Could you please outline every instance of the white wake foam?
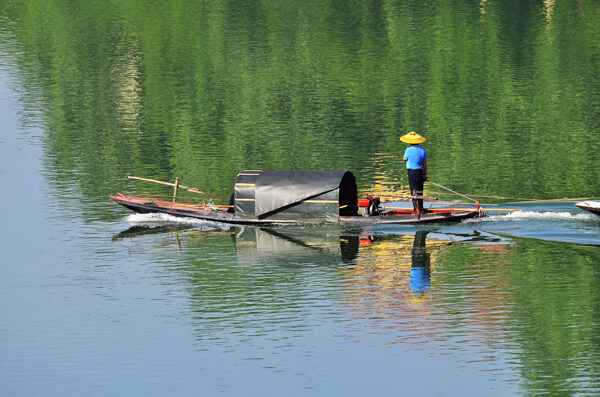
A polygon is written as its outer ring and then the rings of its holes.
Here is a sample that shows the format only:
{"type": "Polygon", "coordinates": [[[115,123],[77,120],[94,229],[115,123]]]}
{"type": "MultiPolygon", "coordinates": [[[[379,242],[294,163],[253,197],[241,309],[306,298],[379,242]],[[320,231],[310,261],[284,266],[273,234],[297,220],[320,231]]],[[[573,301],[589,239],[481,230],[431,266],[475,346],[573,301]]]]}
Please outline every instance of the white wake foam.
{"type": "Polygon", "coordinates": [[[503,221],[512,220],[516,221],[529,220],[590,220],[595,218],[595,215],[591,214],[573,214],[569,212],[562,212],[550,211],[546,212],[532,211],[515,211],[507,214],[493,215],[485,217],[484,220],[491,221],[503,221]]]}
{"type": "Polygon", "coordinates": [[[171,215],[165,214],[159,214],[155,213],[149,214],[140,214],[136,213],[127,216],[125,220],[128,223],[132,225],[154,225],[158,226],[168,224],[178,223],[179,224],[200,225],[204,225],[209,222],[204,220],[199,219],[182,217],[176,217],[171,215]]]}

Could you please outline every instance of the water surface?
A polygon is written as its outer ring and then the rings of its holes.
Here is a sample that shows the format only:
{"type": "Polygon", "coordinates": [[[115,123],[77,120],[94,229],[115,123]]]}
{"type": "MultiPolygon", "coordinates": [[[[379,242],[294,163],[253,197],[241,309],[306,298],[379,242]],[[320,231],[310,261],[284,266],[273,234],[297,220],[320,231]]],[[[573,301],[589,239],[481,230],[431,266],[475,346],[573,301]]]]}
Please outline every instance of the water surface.
{"type": "MultiPolygon", "coordinates": [[[[30,2],[11,0],[0,3],[0,349],[0,395],[443,395],[595,395],[599,393],[600,218],[573,207],[578,199],[600,197],[600,132],[598,69],[600,8],[597,1],[500,1],[433,3],[379,1],[342,4],[301,2],[77,1],[30,2]],[[350,170],[356,175],[361,193],[400,195],[407,189],[399,136],[413,129],[425,136],[431,180],[483,202],[488,209],[517,209],[521,211],[489,211],[486,218],[452,225],[352,227],[241,227],[132,214],[108,201],[109,193],[170,192],[124,179],[125,174],[172,181],[229,196],[236,174],[244,169],[281,169],[350,170]]],[[[428,184],[426,194],[441,200],[464,199],[428,184]]]]}

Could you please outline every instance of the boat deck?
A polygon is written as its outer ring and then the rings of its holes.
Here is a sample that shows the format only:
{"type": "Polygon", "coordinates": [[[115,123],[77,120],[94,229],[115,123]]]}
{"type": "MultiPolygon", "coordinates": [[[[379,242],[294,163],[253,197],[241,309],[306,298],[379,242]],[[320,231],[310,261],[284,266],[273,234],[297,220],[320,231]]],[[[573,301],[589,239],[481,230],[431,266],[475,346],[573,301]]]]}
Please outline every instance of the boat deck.
{"type": "Polygon", "coordinates": [[[380,215],[364,216],[345,216],[321,218],[278,219],[274,218],[264,219],[247,219],[236,216],[228,206],[208,204],[204,203],[198,204],[175,202],[157,199],[124,195],[120,193],[116,196],[110,196],[110,200],[137,213],[162,213],[180,217],[187,217],[225,223],[240,224],[286,224],[309,223],[335,223],[368,225],[377,224],[396,224],[419,223],[454,222],[483,216],[483,211],[479,208],[453,209],[436,209],[430,210],[426,213],[418,215],[409,209],[383,211],[380,215]]]}

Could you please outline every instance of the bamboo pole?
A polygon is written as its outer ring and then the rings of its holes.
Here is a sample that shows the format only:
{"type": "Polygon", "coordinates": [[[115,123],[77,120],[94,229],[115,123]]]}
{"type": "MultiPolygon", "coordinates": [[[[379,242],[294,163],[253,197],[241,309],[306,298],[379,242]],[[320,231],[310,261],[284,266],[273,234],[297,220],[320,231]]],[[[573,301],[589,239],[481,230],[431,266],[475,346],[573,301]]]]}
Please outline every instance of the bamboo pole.
{"type": "Polygon", "coordinates": [[[179,177],[176,177],[174,189],[173,200],[174,203],[176,200],[178,187],[179,185],[179,177]]]}
{"type": "Polygon", "coordinates": [[[419,196],[405,195],[384,194],[374,193],[367,193],[367,195],[372,196],[379,197],[396,198],[413,199],[417,198],[418,199],[423,199],[426,201],[438,201],[438,198],[436,197],[419,196]]]}
{"type": "MultiPolygon", "coordinates": [[[[481,207],[485,211],[492,211],[507,212],[516,211],[514,212],[523,211],[520,209],[507,209],[497,208],[491,209],[481,207]]],[[[381,208],[384,210],[390,209],[405,210],[409,210],[412,208],[406,207],[393,207],[385,206],[385,205],[381,208]]],[[[444,207],[442,208],[428,208],[432,210],[438,209],[440,210],[449,209],[457,209],[457,207],[444,207]]],[[[467,209],[469,208],[465,208],[465,210],[467,209]]],[[[458,208],[461,209],[463,208],[458,208]]]]}
{"type": "Polygon", "coordinates": [[[505,212],[509,212],[513,211],[516,212],[523,211],[520,209],[507,209],[495,208],[493,209],[480,207],[485,211],[496,211],[505,212]]]}
{"type": "MultiPolygon", "coordinates": [[[[177,185],[173,183],[160,181],[146,178],[142,178],[133,176],[126,176],[127,179],[137,180],[147,182],[155,183],[167,186],[174,187],[177,185]]],[[[221,198],[225,198],[227,197],[211,193],[202,191],[196,188],[190,187],[183,185],[178,184],[178,187],[191,192],[213,196],[221,198]]],[[[177,179],[176,181],[178,181],[178,177],[177,179]]]]}
{"type": "Polygon", "coordinates": [[[562,198],[558,199],[534,199],[522,201],[518,201],[512,202],[510,203],[523,204],[532,204],[536,203],[553,202],[563,202],[576,201],[595,200],[595,198],[562,198]]]}

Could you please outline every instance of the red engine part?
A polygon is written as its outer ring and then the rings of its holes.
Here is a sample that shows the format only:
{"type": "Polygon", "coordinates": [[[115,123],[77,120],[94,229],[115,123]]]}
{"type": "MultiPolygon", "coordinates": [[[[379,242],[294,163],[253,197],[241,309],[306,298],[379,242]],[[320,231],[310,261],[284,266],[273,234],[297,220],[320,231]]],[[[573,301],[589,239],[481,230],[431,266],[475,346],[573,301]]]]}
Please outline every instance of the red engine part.
{"type": "Polygon", "coordinates": [[[363,199],[358,199],[358,206],[361,207],[369,207],[370,203],[370,200],[367,198],[361,198],[363,199]]]}
{"type": "Polygon", "coordinates": [[[378,197],[368,196],[365,198],[358,199],[358,214],[364,216],[368,216],[379,215],[379,210],[380,198],[378,197]]]}

